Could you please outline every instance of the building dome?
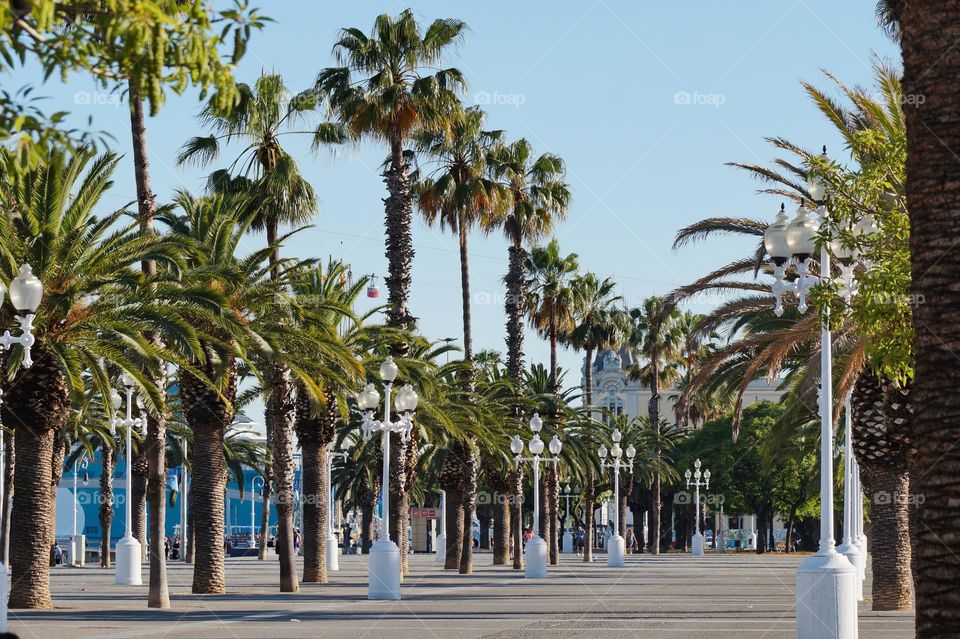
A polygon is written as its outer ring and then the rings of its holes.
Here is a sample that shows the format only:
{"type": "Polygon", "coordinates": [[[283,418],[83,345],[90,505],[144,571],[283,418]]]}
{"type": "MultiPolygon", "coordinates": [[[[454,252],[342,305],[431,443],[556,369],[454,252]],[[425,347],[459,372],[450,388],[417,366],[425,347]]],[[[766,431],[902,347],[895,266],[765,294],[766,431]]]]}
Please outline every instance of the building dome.
{"type": "Polygon", "coordinates": [[[594,360],[593,367],[595,373],[620,370],[625,371],[630,366],[635,363],[635,359],[629,349],[624,347],[617,350],[609,349],[605,349],[599,352],[594,360]]]}

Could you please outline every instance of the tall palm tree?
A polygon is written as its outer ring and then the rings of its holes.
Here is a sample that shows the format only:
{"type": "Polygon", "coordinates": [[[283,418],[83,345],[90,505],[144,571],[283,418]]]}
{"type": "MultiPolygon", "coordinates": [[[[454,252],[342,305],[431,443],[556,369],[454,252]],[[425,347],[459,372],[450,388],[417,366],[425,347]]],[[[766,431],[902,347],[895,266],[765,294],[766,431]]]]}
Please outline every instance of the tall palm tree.
{"type": "MultiPolygon", "coordinates": [[[[511,144],[499,146],[488,158],[494,175],[509,189],[511,199],[510,208],[499,224],[508,242],[508,272],[505,277],[506,291],[505,307],[506,315],[507,375],[518,385],[521,381],[524,368],[523,355],[523,326],[526,313],[526,280],[527,246],[534,245],[551,233],[556,223],[566,217],[571,193],[565,181],[565,169],[562,159],[549,153],[534,158],[532,147],[526,139],[521,138],[511,144]]],[[[522,468],[518,467],[505,478],[503,484],[513,487],[513,567],[518,570],[523,568],[521,503],[523,480],[522,468]]],[[[519,418],[519,408],[514,416],[519,418]]]]}
{"type": "Polygon", "coordinates": [[[388,144],[389,156],[383,176],[389,194],[385,201],[388,303],[387,316],[389,325],[396,328],[411,328],[414,320],[408,309],[411,262],[414,254],[411,233],[412,202],[410,165],[405,154],[411,137],[419,131],[441,126],[458,104],[457,93],[467,87],[460,71],[454,68],[440,68],[445,54],[461,42],[466,24],[456,19],[437,19],[424,31],[408,8],[395,17],[383,13],[376,18],[370,36],[357,28],[344,28],[332,50],[339,66],[325,69],[317,76],[316,87],[329,101],[338,121],[356,138],[373,138],[388,144]]]}
{"type": "MultiPolygon", "coordinates": [[[[678,377],[678,365],[683,346],[683,335],[678,324],[680,313],[676,309],[664,312],[668,302],[663,298],[654,296],[645,300],[642,306],[629,311],[632,325],[628,341],[637,356],[636,363],[629,367],[628,375],[649,387],[651,394],[648,406],[648,412],[655,434],[659,434],[661,421],[660,400],[660,388],[675,381],[678,377]]],[[[651,483],[650,547],[651,554],[659,554],[662,541],[660,516],[661,506],[661,478],[658,472],[651,483]]]]}
{"type": "MultiPolygon", "coordinates": [[[[593,272],[575,277],[571,285],[574,300],[573,311],[573,327],[564,337],[564,341],[573,347],[584,351],[584,405],[591,416],[593,381],[593,355],[601,349],[620,344],[625,336],[627,325],[626,313],[617,307],[622,301],[622,297],[614,294],[616,285],[611,278],[600,280],[593,272]]],[[[596,492],[596,477],[588,465],[584,479],[584,495],[588,505],[593,503],[596,492]]],[[[592,530],[594,511],[593,507],[586,507],[584,514],[586,531],[592,530]]],[[[592,561],[592,544],[586,544],[584,550],[584,562],[592,561]]]]}
{"type": "MultiPolygon", "coordinates": [[[[100,396],[109,396],[110,385],[100,361],[110,362],[132,374],[153,410],[162,405],[162,396],[148,380],[158,372],[158,361],[183,361],[169,348],[159,347],[144,334],[163,326],[166,342],[189,354],[199,347],[194,330],[189,324],[178,320],[176,311],[144,295],[143,276],[133,269],[144,258],[175,263],[179,247],[162,238],[140,234],[137,226],[122,224],[123,211],[98,219],[92,211],[110,185],[116,159],[108,155],[95,159],[84,153],[67,159],[55,154],[31,172],[6,171],[9,187],[0,189],[4,214],[0,216],[0,270],[3,279],[12,280],[20,263],[30,264],[42,282],[51,283],[35,316],[34,365],[21,370],[22,353],[16,351],[7,358],[5,378],[10,382],[2,406],[4,424],[14,428],[18,460],[15,471],[15,493],[11,532],[12,583],[9,606],[16,608],[50,608],[48,553],[52,542],[50,478],[54,442],[67,420],[71,391],[84,389],[83,370],[87,371],[100,396]],[[120,345],[131,345],[137,356],[120,345]]],[[[3,321],[12,324],[14,320],[9,311],[3,311],[3,321]]]]}
{"type": "MultiPolygon", "coordinates": [[[[488,159],[491,150],[498,142],[501,133],[484,131],[485,113],[477,107],[465,109],[457,107],[440,130],[426,130],[415,136],[416,148],[433,163],[436,167],[413,187],[418,205],[428,224],[447,228],[458,234],[462,300],[463,358],[467,365],[462,379],[468,395],[474,391],[473,351],[469,271],[468,232],[475,225],[493,226],[509,202],[509,192],[489,176],[488,159]]],[[[477,459],[475,446],[456,445],[455,450],[462,456],[450,456],[448,462],[461,466],[459,473],[452,468],[443,477],[465,484],[459,486],[441,485],[463,503],[450,503],[451,507],[464,516],[464,538],[460,544],[461,554],[459,573],[472,574],[472,525],[475,509],[477,459]]],[[[456,541],[447,537],[448,551],[456,552],[456,541]]]]}
{"type": "MultiPolygon", "coordinates": [[[[302,534],[303,538],[304,582],[326,583],[327,579],[326,564],[326,546],[328,521],[332,514],[327,512],[331,489],[327,482],[327,453],[336,436],[336,423],[342,419],[343,396],[349,389],[332,385],[325,386],[323,403],[315,401],[303,385],[298,383],[296,426],[297,437],[302,449],[302,490],[304,497],[302,534]]],[[[344,263],[331,261],[326,268],[313,268],[294,278],[293,292],[305,310],[304,330],[324,332],[333,328],[340,333],[340,338],[348,348],[361,350],[363,340],[370,337],[370,333],[359,318],[352,317],[352,309],[367,284],[367,277],[353,282],[349,276],[349,268],[344,263]]]]}
{"type": "MultiPolygon", "coordinates": [[[[557,352],[560,338],[572,328],[574,300],[570,282],[579,267],[576,254],[561,256],[558,242],[554,239],[545,246],[532,248],[524,269],[528,272],[526,304],[529,322],[540,334],[548,339],[550,347],[550,359],[548,389],[555,394],[559,391],[557,352]]],[[[558,563],[558,537],[552,512],[555,500],[545,500],[544,512],[546,519],[545,537],[550,547],[551,563],[558,563]]],[[[544,484],[554,489],[558,486],[556,475],[558,471],[556,464],[550,464],[545,470],[544,484]]]]}
{"type": "MultiPolygon", "coordinates": [[[[320,106],[314,91],[305,91],[292,96],[279,74],[262,74],[253,87],[237,83],[238,99],[228,112],[212,102],[201,111],[200,121],[214,131],[210,136],[192,138],[183,147],[177,162],[208,164],[220,154],[222,145],[238,142],[243,148],[228,168],[215,171],[210,177],[210,185],[219,192],[245,192],[262,204],[250,228],[265,231],[267,244],[272,249],[269,258],[272,279],[281,280],[279,233],[281,226],[297,226],[310,221],[317,212],[317,199],[312,187],[302,175],[295,161],[281,146],[279,137],[286,133],[311,133],[317,143],[335,143],[343,140],[342,129],[336,126],[321,125],[312,129],[305,119],[320,106]]],[[[264,511],[264,527],[268,521],[271,481],[276,489],[278,524],[276,541],[280,562],[281,592],[294,592],[298,590],[295,560],[293,521],[293,452],[294,388],[289,369],[277,362],[268,363],[266,418],[267,438],[273,450],[273,468],[265,478],[264,511]]],[[[261,542],[261,559],[267,545],[261,542]]]]}
{"type": "Polygon", "coordinates": [[[906,130],[906,196],[909,210],[912,281],[910,292],[912,299],[925,299],[913,311],[915,374],[914,392],[919,409],[912,424],[918,453],[912,467],[923,470],[917,473],[910,492],[926,497],[913,516],[915,534],[913,563],[916,588],[916,629],[918,638],[960,633],[960,611],[950,603],[950,584],[960,579],[960,560],[944,555],[941,540],[958,526],[957,515],[952,507],[960,498],[960,490],[949,477],[960,461],[960,451],[948,438],[957,428],[956,413],[950,407],[954,401],[955,368],[945,361],[950,351],[942,346],[953,343],[957,335],[957,325],[942,320],[955,316],[959,294],[937,285],[955,278],[958,270],[956,258],[947,245],[958,225],[956,184],[958,179],[957,161],[943,141],[956,136],[958,97],[949,91],[947,79],[960,71],[960,60],[949,50],[952,30],[941,28],[960,19],[960,7],[953,3],[889,1],[892,17],[898,26],[903,57],[903,95],[923,98],[923,103],[904,110],[906,130]]]}

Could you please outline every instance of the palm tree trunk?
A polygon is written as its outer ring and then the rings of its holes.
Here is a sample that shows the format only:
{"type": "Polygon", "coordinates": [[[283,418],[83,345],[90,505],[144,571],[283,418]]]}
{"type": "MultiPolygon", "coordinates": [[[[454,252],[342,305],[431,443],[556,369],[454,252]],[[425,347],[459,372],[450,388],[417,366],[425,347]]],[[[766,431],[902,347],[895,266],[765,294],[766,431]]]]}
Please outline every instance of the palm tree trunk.
{"type": "Polygon", "coordinates": [[[392,539],[397,545],[400,551],[401,559],[401,582],[403,575],[403,563],[406,556],[408,542],[406,538],[407,522],[403,514],[406,491],[406,450],[409,444],[404,441],[399,433],[390,433],[390,504],[389,508],[390,528],[392,539]]]}
{"type": "Polygon", "coordinates": [[[444,523],[444,530],[446,537],[446,544],[444,568],[450,570],[458,570],[461,563],[464,521],[462,492],[459,485],[448,485],[444,488],[446,495],[446,519],[444,523]]]}
{"type": "Polygon", "coordinates": [[[510,474],[510,481],[512,490],[511,517],[512,538],[513,546],[512,554],[513,558],[513,567],[516,571],[524,569],[523,553],[523,523],[522,508],[524,495],[523,490],[523,476],[522,467],[519,467],[510,474]]]}
{"type": "Polygon", "coordinates": [[[588,475],[583,495],[584,499],[584,516],[585,540],[583,554],[583,562],[592,562],[592,551],[594,532],[594,517],[596,509],[596,492],[595,479],[592,470],[588,470],[588,475]]]}
{"type": "MultiPolygon", "coordinates": [[[[261,523],[259,535],[259,539],[258,560],[262,561],[266,559],[268,546],[272,495],[273,471],[272,463],[265,463],[262,470],[264,483],[262,491],[261,512],[261,523]]],[[[272,457],[273,445],[272,426],[268,419],[265,424],[265,444],[272,457]]]]}
{"type": "MultiPolygon", "coordinates": [[[[618,510],[618,529],[622,536],[626,536],[627,524],[627,513],[629,501],[633,490],[633,473],[628,473],[624,482],[620,488],[620,499],[617,506],[618,510]]],[[[634,521],[634,530],[636,530],[636,518],[634,521]]]]}
{"type": "Polygon", "coordinates": [[[100,487],[99,498],[99,520],[101,529],[100,550],[100,566],[108,569],[111,565],[110,553],[111,549],[111,530],[114,513],[114,492],[113,488],[114,454],[112,443],[105,442],[101,447],[101,461],[102,465],[99,483],[100,487]]]}
{"type": "Polygon", "coordinates": [[[459,570],[460,574],[472,574],[473,544],[472,532],[476,506],[477,456],[473,446],[466,443],[461,445],[464,450],[464,474],[463,479],[464,485],[462,497],[463,529],[462,533],[463,537],[459,570]]]}
{"type": "MultiPolygon", "coordinates": [[[[150,535],[149,554],[150,570],[148,607],[169,608],[169,596],[167,584],[165,548],[165,487],[166,481],[165,448],[166,418],[164,410],[161,406],[158,414],[150,416],[144,446],[146,453],[149,476],[147,494],[150,505],[150,535]]],[[[143,101],[132,78],[128,83],[132,144],[139,217],[141,230],[144,234],[153,233],[156,204],[150,178],[143,101]]],[[[154,260],[143,260],[142,271],[148,278],[156,275],[156,264],[154,260]]],[[[165,392],[163,375],[154,381],[162,397],[165,392]]],[[[148,335],[156,345],[160,346],[160,336],[156,332],[148,335]]]]}
{"type": "Polygon", "coordinates": [[[510,378],[516,381],[520,381],[523,365],[523,339],[524,335],[523,322],[523,292],[525,284],[524,266],[526,258],[526,252],[522,247],[519,240],[515,239],[514,243],[509,248],[509,263],[506,280],[507,293],[505,303],[507,337],[506,335],[507,353],[507,373],[510,378]]]}
{"type": "Polygon", "coordinates": [[[272,425],[273,447],[273,470],[276,487],[277,528],[276,545],[280,561],[280,592],[297,592],[299,588],[295,557],[293,512],[294,498],[293,492],[294,474],[293,445],[292,441],[294,408],[293,387],[289,370],[280,366],[272,366],[272,387],[267,404],[266,418],[272,425]]]}
{"type": "Polygon", "coordinates": [[[1,408],[3,424],[16,424],[14,433],[17,462],[14,472],[14,498],[11,516],[10,546],[11,574],[9,608],[52,608],[49,584],[49,558],[55,534],[51,528],[54,505],[50,488],[54,442],[68,417],[69,401],[66,379],[52,356],[41,347],[34,346],[35,362],[32,368],[19,372],[14,384],[8,385],[1,408]]]}
{"type": "MultiPolygon", "coordinates": [[[[649,532],[650,536],[650,552],[654,555],[659,555],[662,543],[661,526],[661,477],[659,473],[655,473],[651,483],[651,500],[649,532]]],[[[660,426],[659,368],[656,362],[658,355],[655,351],[651,359],[651,375],[650,384],[651,396],[648,406],[650,421],[655,435],[658,439],[661,433],[660,426]]],[[[658,444],[654,455],[659,459],[661,452],[658,444]]]]}
{"type": "Polygon", "coordinates": [[[393,328],[406,329],[413,327],[415,319],[409,314],[408,305],[411,282],[411,265],[415,254],[412,241],[412,205],[411,201],[409,167],[403,158],[402,141],[398,133],[391,132],[390,148],[390,165],[384,173],[384,180],[389,194],[385,201],[386,253],[388,261],[388,274],[385,280],[388,291],[387,324],[393,328]]]}
{"type": "Polygon", "coordinates": [[[191,423],[194,434],[190,505],[192,509],[190,524],[194,525],[195,545],[195,560],[192,590],[193,594],[221,594],[225,592],[224,512],[225,468],[222,424],[215,419],[205,424],[191,423]]]}
{"type": "Polygon", "coordinates": [[[149,471],[149,464],[144,449],[144,443],[140,442],[135,445],[133,454],[132,497],[132,534],[141,543],[141,562],[147,559],[148,546],[146,534],[147,518],[147,487],[149,471]]]}
{"type": "Polygon", "coordinates": [[[302,484],[304,497],[303,524],[303,552],[304,564],[302,581],[306,583],[326,583],[328,579],[326,567],[327,496],[329,489],[327,485],[327,447],[306,440],[302,445],[302,457],[303,469],[302,484]]]}
{"type": "Polygon", "coordinates": [[[5,457],[4,472],[0,479],[4,484],[4,498],[0,508],[0,515],[2,515],[2,523],[0,523],[0,562],[9,567],[10,529],[14,487],[15,461],[15,437],[12,431],[3,431],[2,435],[4,442],[5,457]]]}
{"type": "Polygon", "coordinates": [[[924,499],[915,512],[914,563],[916,586],[916,637],[960,636],[960,609],[955,598],[960,575],[960,558],[951,549],[960,525],[960,484],[956,481],[960,462],[960,447],[956,446],[956,435],[960,428],[960,396],[957,392],[957,368],[951,345],[957,343],[960,327],[954,320],[960,305],[960,292],[952,284],[960,273],[960,255],[952,244],[960,233],[960,165],[955,154],[960,134],[960,99],[955,90],[955,80],[960,72],[960,52],[953,46],[960,36],[960,3],[929,0],[892,1],[902,34],[903,70],[903,94],[924,97],[923,102],[905,110],[907,132],[906,193],[909,204],[912,281],[911,298],[922,301],[913,308],[916,416],[913,427],[917,451],[912,491],[924,499]]]}
{"type": "MultiPolygon", "coordinates": [[[[193,500],[197,497],[198,493],[193,490],[192,482],[191,480],[188,490],[189,496],[187,506],[187,525],[184,538],[182,544],[184,551],[184,563],[191,565],[195,564],[196,548],[195,543],[196,537],[195,533],[196,529],[194,519],[193,500]]],[[[193,459],[191,453],[191,460],[193,459]]]]}
{"type": "MultiPolygon", "coordinates": [[[[491,488],[492,496],[493,536],[492,541],[493,565],[506,565],[509,557],[511,512],[510,506],[511,498],[509,491],[509,477],[504,477],[502,473],[490,470],[488,482],[491,488]]],[[[495,467],[493,460],[485,460],[484,465],[491,469],[495,467]]]]}

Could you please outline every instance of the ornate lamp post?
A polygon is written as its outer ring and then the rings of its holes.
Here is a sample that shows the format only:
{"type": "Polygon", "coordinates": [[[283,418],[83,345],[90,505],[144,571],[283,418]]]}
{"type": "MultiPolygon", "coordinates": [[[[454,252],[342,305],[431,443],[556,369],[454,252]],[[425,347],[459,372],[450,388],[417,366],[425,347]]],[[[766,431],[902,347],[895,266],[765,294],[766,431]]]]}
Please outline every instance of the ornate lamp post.
{"type": "MultiPolygon", "coordinates": [[[[821,383],[820,406],[821,428],[821,534],[818,552],[800,564],[797,570],[797,637],[821,637],[825,639],[852,639],[857,636],[856,569],[845,556],[837,552],[833,535],[833,503],[832,340],[829,325],[825,318],[821,327],[821,383]]],[[[816,237],[821,224],[827,223],[826,186],[812,171],[807,178],[807,192],[816,204],[818,220],[814,220],[805,206],[800,207],[794,220],[787,223],[787,216],[782,207],[775,222],[764,233],[764,245],[774,264],[774,283],[772,289],[777,302],[776,314],[783,314],[782,297],[784,292],[793,291],[799,298],[798,310],[803,312],[807,309],[806,296],[820,278],[832,278],[830,252],[825,244],[819,248],[819,276],[809,274],[816,246],[816,237]],[[786,267],[795,264],[798,278],[793,282],[785,282],[786,267]]],[[[830,247],[837,251],[842,264],[843,294],[850,295],[853,291],[853,277],[852,254],[836,242],[830,247]]],[[[864,219],[857,225],[860,231],[869,233],[876,227],[871,220],[864,219]]],[[[823,160],[827,160],[824,148],[823,160]]]]}
{"type": "Polygon", "coordinates": [[[380,375],[384,385],[384,418],[382,422],[374,418],[374,412],[380,402],[380,395],[372,384],[368,384],[358,396],[358,407],[363,413],[362,429],[364,440],[369,440],[375,432],[382,432],[383,457],[381,495],[382,521],[380,538],[370,549],[368,599],[400,599],[401,563],[399,547],[390,540],[389,523],[390,461],[390,443],[389,436],[391,432],[399,433],[404,441],[409,440],[413,425],[412,416],[418,403],[418,396],[411,386],[407,385],[401,388],[395,400],[396,408],[401,415],[397,421],[391,421],[391,395],[393,383],[398,373],[398,368],[389,356],[380,367],[380,375]]]}
{"type": "Polygon", "coordinates": [[[857,544],[857,536],[855,514],[855,508],[857,500],[855,493],[855,487],[857,480],[852,444],[852,414],[851,397],[848,392],[845,403],[844,464],[844,494],[843,525],[843,540],[837,551],[847,557],[857,570],[857,599],[863,601],[863,579],[865,575],[865,569],[866,557],[857,544]]]}
{"type": "Polygon", "coordinates": [[[548,449],[552,457],[542,458],[541,454],[544,449],[544,443],[539,434],[543,424],[538,414],[535,413],[528,424],[534,436],[526,443],[532,457],[521,457],[525,445],[518,435],[511,440],[510,447],[518,467],[523,462],[530,462],[533,467],[533,537],[526,543],[525,554],[525,578],[543,578],[547,577],[548,547],[546,541],[540,536],[539,525],[539,471],[540,463],[554,463],[558,461],[556,457],[561,452],[562,444],[556,434],[550,442],[548,449]]]}
{"type": "Polygon", "coordinates": [[[133,391],[134,380],[127,372],[120,377],[126,391],[126,419],[115,418],[111,425],[113,430],[121,426],[126,429],[125,488],[125,532],[123,538],[116,544],[116,574],[115,583],[123,585],[142,585],[141,566],[141,543],[132,535],[132,432],[135,427],[139,432],[144,423],[142,418],[132,418],[133,391]]]}
{"type": "MultiPolygon", "coordinates": [[[[333,461],[337,459],[346,460],[350,454],[346,451],[340,452],[335,452],[328,450],[326,454],[328,499],[327,522],[326,553],[326,564],[327,570],[334,571],[339,571],[339,556],[340,546],[337,538],[334,533],[333,520],[333,515],[335,507],[334,492],[332,482],[332,469],[333,461]]],[[[350,438],[345,438],[343,444],[346,449],[350,444],[350,438]]]]}
{"type": "Polygon", "coordinates": [[[86,453],[84,451],[74,463],[73,474],[73,502],[72,525],[71,548],[71,563],[76,566],[83,567],[85,564],[85,536],[77,533],[78,525],[78,512],[79,508],[78,489],[78,476],[82,470],[82,484],[85,488],[89,484],[88,461],[86,453]]]}
{"type": "Polygon", "coordinates": [[[703,556],[705,544],[704,539],[699,527],[700,515],[700,486],[704,486],[705,490],[709,490],[710,470],[705,470],[701,475],[701,462],[698,458],[694,464],[695,471],[693,473],[688,469],[685,473],[686,486],[688,491],[692,484],[695,488],[695,498],[694,502],[695,518],[695,533],[693,539],[691,551],[692,556],[703,556]]]}
{"type": "Polygon", "coordinates": [[[619,526],[619,510],[620,506],[619,493],[619,473],[622,468],[632,468],[636,450],[632,444],[626,449],[627,463],[622,462],[623,451],[620,444],[623,434],[616,428],[611,435],[612,445],[609,451],[604,444],[598,450],[601,468],[612,469],[614,478],[614,498],[617,511],[613,519],[613,534],[608,540],[608,567],[625,567],[625,539],[620,535],[619,526]],[[612,461],[607,461],[608,452],[612,461]]]}
{"type": "MultiPolygon", "coordinates": [[[[20,336],[12,336],[8,329],[0,337],[0,347],[7,351],[14,344],[20,345],[23,350],[22,367],[29,368],[32,364],[31,349],[35,342],[35,338],[32,332],[35,313],[42,299],[43,293],[42,284],[38,278],[33,275],[31,267],[27,264],[22,264],[19,269],[18,276],[10,282],[10,299],[17,312],[16,319],[22,331],[20,336]]],[[[6,290],[0,281],[0,304],[6,290]]]]}
{"type": "Polygon", "coordinates": [[[562,552],[569,554],[575,552],[573,534],[570,525],[570,500],[579,497],[579,490],[575,488],[571,492],[571,487],[568,481],[565,487],[565,493],[559,496],[566,500],[566,512],[564,520],[564,532],[562,540],[562,552]]]}

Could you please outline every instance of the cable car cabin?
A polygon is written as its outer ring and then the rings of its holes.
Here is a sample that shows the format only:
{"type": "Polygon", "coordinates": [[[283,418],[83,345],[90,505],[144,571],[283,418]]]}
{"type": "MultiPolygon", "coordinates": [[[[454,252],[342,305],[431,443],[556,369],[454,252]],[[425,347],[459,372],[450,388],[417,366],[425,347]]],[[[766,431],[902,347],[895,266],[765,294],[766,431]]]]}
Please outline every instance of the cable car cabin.
{"type": "Polygon", "coordinates": [[[379,288],[375,284],[371,284],[367,286],[367,291],[366,293],[368,298],[378,298],[380,294],[379,288]]]}

